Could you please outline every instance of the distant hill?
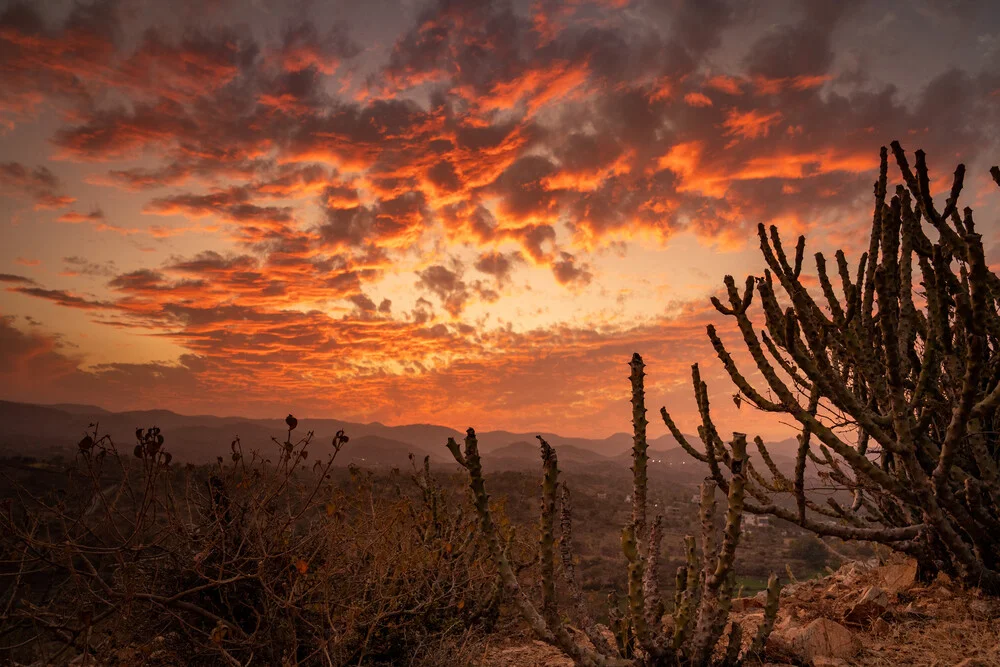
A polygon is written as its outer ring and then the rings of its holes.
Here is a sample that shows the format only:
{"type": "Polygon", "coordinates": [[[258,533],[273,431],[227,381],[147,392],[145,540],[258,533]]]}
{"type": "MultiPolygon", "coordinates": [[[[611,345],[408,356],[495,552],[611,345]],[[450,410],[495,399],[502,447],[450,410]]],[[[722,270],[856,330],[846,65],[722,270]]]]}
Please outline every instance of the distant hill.
{"type": "Polygon", "coordinates": [[[426,451],[407,443],[375,435],[368,435],[355,439],[351,439],[346,447],[338,455],[337,463],[345,465],[352,463],[360,467],[396,467],[402,469],[409,469],[410,463],[409,457],[412,453],[418,464],[426,456],[430,456],[432,462],[443,460],[440,454],[431,454],[426,451]]]}
{"type": "MultiPolygon", "coordinates": [[[[537,469],[541,466],[540,445],[537,440],[529,441],[521,440],[484,452],[482,456],[486,465],[493,469],[537,469]]],[[[573,466],[597,463],[609,463],[611,459],[596,452],[571,444],[556,445],[558,459],[560,467],[564,468],[568,465],[573,466]]]]}
{"type": "Polygon", "coordinates": [[[106,409],[91,405],[66,403],[67,404],[54,404],[41,406],[57,409],[72,414],[79,414],[91,416],[109,414],[113,414],[106,409]]]}
{"type": "MultiPolygon", "coordinates": [[[[98,423],[101,433],[109,433],[122,451],[129,451],[134,441],[135,428],[157,426],[163,429],[168,448],[177,460],[198,463],[212,462],[219,456],[228,456],[231,441],[238,436],[246,450],[268,452],[273,445],[272,438],[284,440],[287,431],[282,418],[260,419],[206,415],[183,415],[167,410],[112,412],[99,407],[78,404],[42,405],[0,401],[0,455],[20,454],[45,457],[57,453],[74,454],[78,442],[93,423],[98,423]]],[[[389,426],[378,422],[362,423],[330,419],[300,418],[295,435],[302,437],[311,429],[314,433],[314,448],[327,446],[336,432],[342,429],[351,439],[338,461],[371,467],[407,467],[410,452],[419,458],[428,455],[437,463],[450,463],[451,459],[444,445],[452,437],[461,443],[465,433],[443,426],[427,424],[389,426]]],[[[574,438],[544,432],[543,437],[556,449],[562,468],[576,468],[608,464],[627,467],[631,464],[632,435],[617,433],[602,439],[574,438]]],[[[534,469],[540,465],[539,446],[534,433],[519,433],[500,430],[477,433],[484,460],[491,470],[534,469]]],[[[691,460],[669,434],[649,440],[651,466],[691,466],[691,460]]],[[[794,438],[769,445],[769,450],[782,469],[790,468],[794,460],[796,444],[794,438]]],[[[699,438],[687,436],[692,445],[701,448],[699,438]]],[[[755,447],[751,446],[751,455],[755,457],[755,447]]]]}

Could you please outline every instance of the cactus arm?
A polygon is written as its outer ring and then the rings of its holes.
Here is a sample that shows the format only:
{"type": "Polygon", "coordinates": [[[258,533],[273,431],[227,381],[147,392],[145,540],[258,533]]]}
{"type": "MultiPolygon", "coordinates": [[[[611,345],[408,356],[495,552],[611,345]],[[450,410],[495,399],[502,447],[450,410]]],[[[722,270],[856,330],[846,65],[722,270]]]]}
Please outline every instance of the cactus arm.
{"type": "Polygon", "coordinates": [[[742,628],[739,623],[733,622],[729,634],[726,651],[724,657],[723,665],[727,666],[733,666],[741,664],[740,655],[740,651],[742,647],[742,628]]]}
{"type": "Polygon", "coordinates": [[[687,579],[687,567],[683,565],[677,568],[675,575],[675,586],[674,609],[674,614],[676,619],[676,613],[680,608],[684,592],[685,592],[687,579]]]}
{"type": "Polygon", "coordinates": [[[649,639],[645,648],[652,655],[662,654],[665,646],[662,619],[665,610],[661,597],[658,573],[659,555],[662,539],[662,517],[657,515],[651,525],[647,548],[647,554],[643,580],[644,604],[644,612],[649,639]]]}
{"type": "Polygon", "coordinates": [[[696,552],[695,540],[693,536],[685,536],[685,550],[687,565],[683,567],[686,578],[686,583],[680,598],[680,604],[675,607],[674,616],[674,631],[672,641],[672,648],[677,652],[685,643],[690,633],[693,614],[699,602],[699,578],[700,570],[696,552]]]}
{"type": "Polygon", "coordinates": [[[741,532],[741,521],[744,508],[743,496],[744,497],[746,454],[746,435],[742,433],[734,433],[732,444],[733,452],[731,466],[732,473],[728,497],[728,502],[723,541],[719,554],[717,567],[707,583],[709,589],[715,591],[721,586],[728,572],[732,567],[741,532]]]}
{"type": "MultiPolygon", "coordinates": [[[[796,499],[800,520],[805,520],[806,502],[804,487],[804,475],[806,463],[806,456],[808,453],[811,433],[806,426],[798,436],[798,447],[796,459],[793,492],[796,499]]],[[[810,395],[808,410],[811,414],[815,415],[820,395],[818,387],[814,385],[810,395]]]]}
{"type": "MultiPolygon", "coordinates": [[[[665,407],[661,407],[660,411],[661,417],[671,434],[682,448],[692,457],[702,462],[708,462],[706,456],[691,446],[684,435],[680,431],[667,411],[665,407]]],[[[998,385],[998,400],[1000,400],[1000,385],[998,385]]]]}
{"type": "MultiPolygon", "coordinates": [[[[475,431],[469,427],[465,441],[465,451],[462,460],[456,459],[468,472],[476,510],[480,518],[481,530],[486,538],[491,556],[499,571],[504,587],[513,599],[522,617],[538,638],[558,647],[567,653],[579,665],[587,667],[626,667],[632,663],[606,657],[578,644],[561,624],[554,628],[550,628],[543,617],[535,608],[521,588],[503,546],[489,508],[489,496],[486,491],[475,431]]],[[[448,449],[454,454],[458,447],[453,439],[449,439],[448,449]]]]}
{"type": "Polygon", "coordinates": [[[764,617],[751,643],[740,659],[741,661],[747,658],[761,659],[766,642],[774,626],[778,609],[781,588],[776,575],[771,574],[768,583],[766,600],[764,610],[764,617]]]}

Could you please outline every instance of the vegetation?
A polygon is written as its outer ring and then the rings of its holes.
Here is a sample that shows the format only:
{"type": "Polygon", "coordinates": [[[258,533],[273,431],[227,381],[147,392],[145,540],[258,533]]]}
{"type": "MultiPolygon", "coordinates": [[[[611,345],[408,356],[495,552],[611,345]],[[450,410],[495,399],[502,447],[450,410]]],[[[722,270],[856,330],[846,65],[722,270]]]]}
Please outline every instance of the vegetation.
{"type": "Polygon", "coordinates": [[[332,463],[349,439],[341,433],[322,449],[312,444],[312,433],[295,439],[296,420],[289,415],[287,439],[276,442],[276,461],[245,453],[238,438],[232,442],[231,460],[206,468],[172,466],[160,429],[139,430],[132,456],[123,455],[96,427],[79,444],[80,453],[64,491],[52,485],[43,494],[24,488],[7,503],[0,518],[0,625],[1,661],[63,664],[80,655],[103,664],[146,664],[155,653],[164,664],[301,665],[388,664],[450,664],[497,620],[500,589],[471,515],[435,482],[427,463],[413,469],[412,484],[402,487],[398,474],[382,479],[354,468],[337,472],[332,463]]]}
{"type": "Polygon", "coordinates": [[[468,474],[481,529],[506,590],[537,637],[561,649],[583,666],[629,665],[737,665],[761,652],[776,618],[780,588],[774,575],[769,580],[764,617],[752,641],[744,649],[741,625],[730,622],[727,638],[720,647],[736,585],[733,563],[740,536],[744,497],[746,453],[746,434],[734,433],[728,460],[731,474],[728,480],[719,475],[720,484],[727,494],[727,508],[722,543],[715,544],[716,480],[706,480],[701,487],[702,546],[700,555],[693,537],[686,538],[686,565],[678,568],[673,612],[668,623],[664,623],[666,607],[658,578],[663,522],[659,516],[647,523],[647,451],[643,361],[637,353],[630,362],[634,429],[632,515],[622,532],[621,543],[627,563],[627,598],[623,609],[619,610],[612,599],[611,616],[614,645],[591,617],[583,601],[574,563],[571,498],[566,485],[560,485],[556,451],[539,435],[543,472],[538,564],[540,572],[542,600],[540,613],[521,587],[490,508],[475,431],[469,428],[462,451],[454,439],[449,439],[448,449],[468,474]],[[559,512],[561,574],[580,624],[591,645],[578,641],[569,631],[558,608],[555,578],[557,505],[559,512]]]}
{"type": "MultiPolygon", "coordinates": [[[[966,169],[959,164],[943,210],[933,200],[925,155],[916,151],[915,174],[902,147],[895,141],[890,146],[904,182],[887,202],[888,151],[882,147],[869,247],[853,268],[842,250],[835,253],[841,288],[835,289],[823,253],[814,255],[821,297],[810,290],[802,271],[806,239],[799,237],[792,260],[785,254],[777,228],[759,227],[760,247],[768,267],[762,276],[748,276],[742,295],[731,275],[725,278],[729,305],[713,299],[716,309],[736,322],[745,345],[767,388],[754,386],[731,355],[712,325],[708,336],[739,392],[735,398],[760,410],[792,416],[801,428],[795,475],[790,479],[774,466],[761,439],[755,441],[770,478],[749,466],[747,512],[775,515],[820,535],[882,543],[916,558],[922,578],[941,571],[994,594],[1000,593],[1000,348],[1000,278],[988,267],[971,208],[958,208],[966,169]],[[807,460],[814,462],[830,485],[852,494],[848,505],[830,496],[823,505],[806,493],[803,477],[807,460]],[[756,291],[762,306],[764,327],[758,328],[750,308],[756,291]],[[783,495],[794,499],[794,508],[772,500],[783,495]]],[[[729,458],[711,416],[707,387],[693,367],[694,390],[701,415],[702,452],[687,443],[664,408],[662,417],[686,451],[707,465],[719,485],[725,484],[717,460],[729,458]]],[[[1000,186],[1000,169],[992,167],[991,176],[1000,186]]]]}

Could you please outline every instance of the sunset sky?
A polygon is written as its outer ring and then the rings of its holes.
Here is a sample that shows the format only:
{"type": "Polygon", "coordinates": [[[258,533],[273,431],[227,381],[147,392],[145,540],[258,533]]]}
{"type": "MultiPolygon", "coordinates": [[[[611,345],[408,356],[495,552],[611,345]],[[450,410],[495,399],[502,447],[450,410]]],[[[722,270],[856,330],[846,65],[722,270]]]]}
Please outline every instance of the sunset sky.
{"type": "Polygon", "coordinates": [[[946,189],[958,161],[969,166],[964,197],[987,239],[987,259],[999,261],[1000,195],[986,171],[1000,160],[1000,10],[993,1],[840,2],[617,0],[446,1],[131,0],[0,4],[0,399],[265,417],[285,415],[530,430],[596,437],[629,429],[627,365],[633,350],[647,359],[650,409],[667,404],[687,431],[694,428],[689,366],[703,363],[723,430],[782,431],[731,401],[732,389],[703,333],[706,323],[721,320],[724,339],[737,349],[733,328],[710,309],[725,274],[761,273],[756,223],[777,224],[786,236],[807,233],[811,250],[844,248],[854,262],[867,242],[879,146],[898,138],[908,150],[926,149],[937,189],[946,189]]]}

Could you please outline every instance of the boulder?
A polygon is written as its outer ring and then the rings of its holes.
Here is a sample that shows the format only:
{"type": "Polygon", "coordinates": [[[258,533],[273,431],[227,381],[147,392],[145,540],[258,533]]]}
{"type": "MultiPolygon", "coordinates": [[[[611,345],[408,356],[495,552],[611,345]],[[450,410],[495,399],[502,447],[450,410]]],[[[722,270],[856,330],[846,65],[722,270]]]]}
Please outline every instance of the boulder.
{"type": "Polygon", "coordinates": [[[878,569],[878,577],[880,586],[889,593],[898,593],[907,589],[915,584],[917,569],[916,561],[912,560],[888,564],[883,566],[878,569]]]}
{"type": "Polygon", "coordinates": [[[892,630],[892,626],[883,618],[879,617],[874,621],[869,629],[871,633],[877,636],[882,636],[887,634],[892,630]]]}
{"type": "Polygon", "coordinates": [[[844,660],[853,657],[859,649],[859,643],[850,630],[835,621],[822,617],[814,620],[806,626],[785,629],[772,635],[779,651],[791,653],[799,659],[808,663],[814,663],[817,658],[840,659],[844,660]]]}
{"type": "Polygon", "coordinates": [[[862,594],[846,613],[844,618],[846,623],[853,625],[866,626],[884,613],[889,603],[888,595],[884,590],[876,586],[871,586],[864,590],[862,594]]]}

